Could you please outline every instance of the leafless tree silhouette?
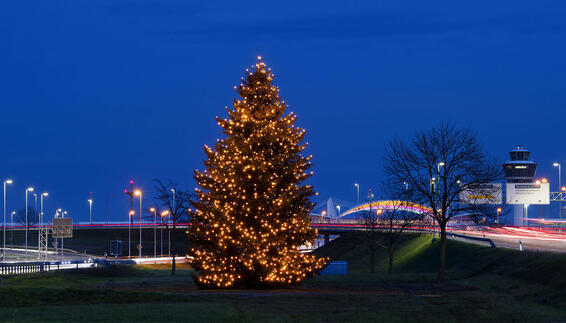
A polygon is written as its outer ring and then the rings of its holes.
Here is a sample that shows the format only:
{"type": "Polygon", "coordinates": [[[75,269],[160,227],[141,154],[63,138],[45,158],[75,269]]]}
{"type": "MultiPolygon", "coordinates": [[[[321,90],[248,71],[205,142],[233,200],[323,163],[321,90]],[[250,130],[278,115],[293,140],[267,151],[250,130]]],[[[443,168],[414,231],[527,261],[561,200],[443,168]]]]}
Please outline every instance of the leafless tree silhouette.
{"type": "Polygon", "coordinates": [[[477,203],[471,204],[460,203],[460,193],[481,184],[495,181],[502,178],[501,166],[493,160],[489,160],[480,143],[475,133],[468,129],[461,129],[442,122],[438,127],[416,133],[411,142],[405,142],[398,139],[393,139],[386,145],[384,157],[384,168],[386,176],[397,183],[407,182],[414,192],[415,200],[428,206],[432,209],[430,215],[440,228],[440,264],[438,274],[438,280],[444,279],[446,258],[446,225],[456,215],[465,214],[475,219],[488,218],[494,217],[496,213],[494,205],[477,203]]]}
{"type": "Polygon", "coordinates": [[[176,244],[175,236],[178,229],[178,224],[189,221],[190,215],[190,205],[193,194],[189,191],[179,189],[177,183],[170,181],[166,184],[157,179],[154,180],[156,194],[154,198],[155,203],[160,206],[163,213],[160,216],[162,224],[171,235],[171,247],[172,261],[171,274],[175,276],[176,266],[175,256],[176,257],[179,251],[176,244]]]}

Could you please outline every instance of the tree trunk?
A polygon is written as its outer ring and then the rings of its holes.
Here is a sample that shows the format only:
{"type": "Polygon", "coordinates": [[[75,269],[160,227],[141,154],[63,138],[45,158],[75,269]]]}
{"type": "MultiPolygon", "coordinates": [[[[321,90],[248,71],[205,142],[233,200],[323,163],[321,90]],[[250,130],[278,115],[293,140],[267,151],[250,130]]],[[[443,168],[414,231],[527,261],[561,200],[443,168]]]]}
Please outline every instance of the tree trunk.
{"type": "Polygon", "coordinates": [[[394,253],[394,243],[392,242],[390,242],[389,247],[389,261],[388,274],[392,274],[393,265],[394,253]]]}
{"type": "Polygon", "coordinates": [[[375,247],[371,247],[371,249],[370,247],[371,251],[370,268],[371,266],[370,270],[370,273],[374,273],[375,253],[375,247]]]}
{"type": "Polygon", "coordinates": [[[443,280],[444,278],[445,273],[446,255],[446,223],[441,223],[439,224],[440,230],[440,263],[439,270],[437,278],[439,280],[443,280]]]}
{"type": "Polygon", "coordinates": [[[176,259],[175,234],[175,226],[172,227],[171,238],[171,246],[172,260],[171,275],[175,275],[176,269],[176,259]]]}

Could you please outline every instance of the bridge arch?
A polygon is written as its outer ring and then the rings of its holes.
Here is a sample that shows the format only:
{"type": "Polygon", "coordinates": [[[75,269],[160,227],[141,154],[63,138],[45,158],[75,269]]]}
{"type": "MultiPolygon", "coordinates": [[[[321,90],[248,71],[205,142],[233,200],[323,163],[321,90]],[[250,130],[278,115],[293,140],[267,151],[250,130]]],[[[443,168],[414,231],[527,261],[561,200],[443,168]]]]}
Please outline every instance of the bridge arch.
{"type": "MultiPolygon", "coordinates": [[[[380,201],[375,201],[371,202],[371,210],[387,210],[396,209],[400,211],[404,211],[419,214],[423,214],[427,215],[432,213],[432,209],[423,205],[417,203],[401,201],[397,200],[384,200],[380,201]]],[[[364,203],[350,209],[339,215],[340,218],[353,214],[358,212],[369,211],[370,207],[370,203],[364,203]]]]}

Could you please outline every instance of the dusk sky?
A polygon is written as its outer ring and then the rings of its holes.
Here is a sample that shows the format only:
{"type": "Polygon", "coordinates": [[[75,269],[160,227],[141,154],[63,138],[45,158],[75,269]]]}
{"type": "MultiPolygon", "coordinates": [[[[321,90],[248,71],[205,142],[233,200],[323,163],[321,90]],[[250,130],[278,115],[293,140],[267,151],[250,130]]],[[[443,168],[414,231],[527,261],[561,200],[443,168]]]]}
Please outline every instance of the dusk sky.
{"type": "Polygon", "coordinates": [[[0,90],[2,157],[0,164],[0,177],[15,180],[8,190],[8,211],[23,208],[26,186],[51,193],[46,202],[46,216],[52,218],[55,208],[65,208],[76,221],[88,220],[88,192],[94,192],[94,221],[127,220],[127,201],[123,191],[132,178],[149,196],[154,178],[175,180],[188,189],[194,189],[193,169],[202,169],[203,144],[212,145],[222,135],[214,116],[226,116],[225,108],[237,96],[233,88],[259,54],[273,70],[283,98],[298,116],[298,125],[307,130],[308,154],[314,154],[312,183],[319,194],[318,203],[330,197],[355,201],[354,182],[360,182],[362,199],[369,187],[377,187],[381,176],[382,148],[392,137],[409,138],[414,132],[446,121],[476,130],[487,152],[502,162],[508,158],[507,152],[518,144],[525,146],[539,164],[538,175],[550,178],[552,191],[556,190],[557,169],[551,166],[556,160],[566,164],[564,120],[566,113],[566,4],[559,1],[476,1],[465,4],[448,1],[306,1],[262,2],[77,0],[73,1],[5,1],[0,7],[0,90]]]}

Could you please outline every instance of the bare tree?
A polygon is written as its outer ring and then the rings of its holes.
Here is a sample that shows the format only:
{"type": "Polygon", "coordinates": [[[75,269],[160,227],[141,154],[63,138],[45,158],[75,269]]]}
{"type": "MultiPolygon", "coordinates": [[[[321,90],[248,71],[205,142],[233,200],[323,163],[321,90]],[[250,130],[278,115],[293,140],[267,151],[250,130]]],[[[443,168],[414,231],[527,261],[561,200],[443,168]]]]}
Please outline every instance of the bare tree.
{"type": "Polygon", "coordinates": [[[483,150],[475,133],[468,129],[460,129],[448,124],[443,123],[427,131],[418,132],[409,143],[396,139],[391,140],[385,149],[384,162],[384,169],[387,176],[398,183],[407,182],[414,191],[419,203],[423,203],[431,207],[430,215],[440,228],[440,262],[438,274],[438,280],[444,279],[446,258],[446,227],[448,223],[455,215],[466,214],[475,219],[486,217],[491,219],[495,214],[495,209],[492,205],[484,204],[466,204],[460,203],[460,193],[479,184],[488,183],[502,178],[501,166],[493,160],[489,160],[483,150]]]}
{"type": "Polygon", "coordinates": [[[25,227],[27,222],[27,229],[28,227],[28,229],[39,222],[39,215],[37,211],[36,213],[36,210],[32,208],[28,208],[27,217],[27,221],[26,220],[26,212],[25,208],[17,211],[15,218],[15,220],[23,226],[25,227]]]}
{"type": "Polygon", "coordinates": [[[166,184],[155,178],[155,186],[154,186],[156,193],[154,200],[159,207],[164,211],[161,215],[161,222],[165,227],[171,236],[171,245],[172,261],[171,274],[175,276],[176,268],[176,263],[175,258],[177,255],[178,250],[177,249],[175,235],[177,231],[179,223],[185,222],[189,221],[190,215],[190,202],[194,195],[188,191],[178,189],[178,184],[170,181],[166,184]]]}
{"type": "Polygon", "coordinates": [[[380,224],[385,235],[387,244],[389,260],[388,265],[388,274],[392,274],[394,259],[394,250],[397,242],[403,232],[418,221],[420,221],[426,216],[422,213],[414,212],[411,208],[418,209],[418,205],[412,201],[414,196],[414,191],[409,186],[407,182],[398,182],[391,180],[387,180],[382,185],[382,189],[384,196],[388,201],[387,205],[380,216],[380,224]]]}

